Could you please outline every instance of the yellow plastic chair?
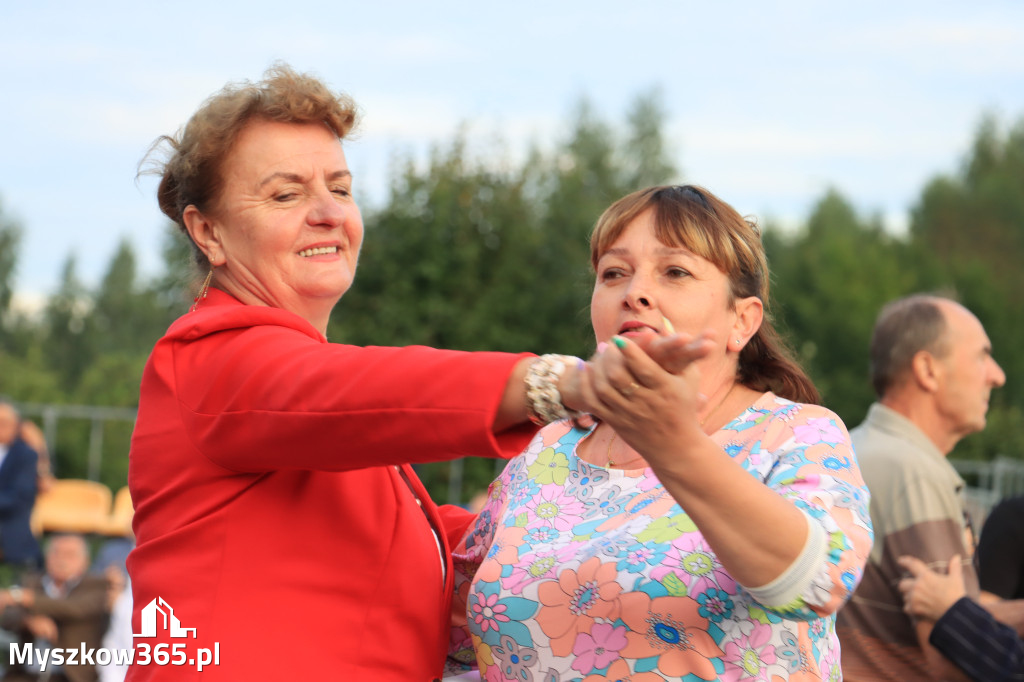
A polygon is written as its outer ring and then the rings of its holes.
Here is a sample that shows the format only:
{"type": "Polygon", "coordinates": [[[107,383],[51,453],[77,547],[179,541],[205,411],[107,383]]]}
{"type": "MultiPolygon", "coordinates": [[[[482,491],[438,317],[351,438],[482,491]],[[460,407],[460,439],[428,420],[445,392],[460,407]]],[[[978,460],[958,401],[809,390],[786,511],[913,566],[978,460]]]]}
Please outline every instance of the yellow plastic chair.
{"type": "Polygon", "coordinates": [[[112,507],[112,493],[107,486],[99,482],[76,479],[56,479],[46,492],[37,496],[30,523],[33,531],[38,536],[48,533],[58,533],[63,532],[89,534],[102,532],[108,523],[112,507]]]}
{"type": "Polygon", "coordinates": [[[119,537],[126,537],[132,535],[132,521],[134,510],[128,486],[123,486],[117,490],[114,496],[112,509],[105,522],[103,529],[98,531],[104,535],[119,537]]]}

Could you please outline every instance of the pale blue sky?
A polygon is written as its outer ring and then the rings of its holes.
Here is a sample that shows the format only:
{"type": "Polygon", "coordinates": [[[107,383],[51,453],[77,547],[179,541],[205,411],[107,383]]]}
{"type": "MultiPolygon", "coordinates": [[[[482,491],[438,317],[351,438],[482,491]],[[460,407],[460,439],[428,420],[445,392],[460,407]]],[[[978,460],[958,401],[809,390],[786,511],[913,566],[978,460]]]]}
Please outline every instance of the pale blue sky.
{"type": "Polygon", "coordinates": [[[618,124],[637,95],[660,87],[669,119],[667,132],[684,179],[707,186],[745,213],[786,221],[802,220],[829,185],[839,188],[864,214],[879,212],[898,229],[928,178],[957,169],[984,112],[994,113],[1004,124],[1024,118],[1024,4],[1015,0],[962,2],[652,2],[562,1],[503,3],[467,2],[375,2],[224,3],[181,0],[147,9],[142,2],[14,2],[0,0],[0,202],[25,228],[15,289],[23,296],[49,294],[57,285],[61,266],[70,252],[77,253],[79,273],[88,285],[97,283],[122,237],[132,240],[144,274],[157,272],[163,219],[155,204],[155,178],[135,179],[136,165],[154,138],[177,129],[204,98],[228,81],[257,78],[277,58],[314,73],[355,98],[364,112],[360,135],[346,149],[364,204],[380,202],[389,161],[395,152],[422,153],[430,144],[449,141],[460,124],[469,122],[470,139],[504,138],[513,153],[532,141],[549,148],[564,138],[571,112],[581,96],[588,97],[605,120],[618,124]]]}

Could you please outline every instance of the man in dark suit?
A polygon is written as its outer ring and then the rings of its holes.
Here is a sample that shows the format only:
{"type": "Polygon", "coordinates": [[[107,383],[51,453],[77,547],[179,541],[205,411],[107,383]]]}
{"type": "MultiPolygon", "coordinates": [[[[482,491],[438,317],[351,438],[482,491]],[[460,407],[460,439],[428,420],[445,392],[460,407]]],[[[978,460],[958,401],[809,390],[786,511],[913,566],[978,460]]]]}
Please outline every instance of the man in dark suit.
{"type": "MultiPolygon", "coordinates": [[[[36,647],[42,641],[59,650],[94,650],[101,647],[108,620],[108,583],[105,577],[88,574],[89,550],[84,538],[78,535],[59,535],[48,539],[45,559],[46,573],[41,576],[28,577],[23,586],[0,591],[0,620],[8,630],[18,632],[22,643],[32,642],[36,647]]],[[[96,682],[97,672],[94,662],[75,660],[74,664],[65,664],[48,678],[52,682],[96,682]]],[[[11,670],[4,680],[34,680],[35,676],[31,671],[11,670]]]]}
{"type": "Polygon", "coordinates": [[[20,416],[12,403],[0,398],[0,560],[10,568],[3,573],[13,574],[25,568],[38,569],[40,561],[39,546],[30,529],[30,519],[37,492],[37,455],[19,436],[20,416]]]}

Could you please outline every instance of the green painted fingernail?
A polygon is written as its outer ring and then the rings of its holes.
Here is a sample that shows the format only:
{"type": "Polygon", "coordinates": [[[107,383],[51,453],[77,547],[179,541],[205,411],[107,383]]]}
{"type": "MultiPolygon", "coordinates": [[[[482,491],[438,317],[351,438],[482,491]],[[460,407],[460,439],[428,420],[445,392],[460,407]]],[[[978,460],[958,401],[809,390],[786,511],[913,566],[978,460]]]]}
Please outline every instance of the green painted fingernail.
{"type": "Polygon", "coordinates": [[[626,340],[620,336],[617,335],[612,337],[612,342],[620,349],[624,349],[627,344],[626,340]]]}

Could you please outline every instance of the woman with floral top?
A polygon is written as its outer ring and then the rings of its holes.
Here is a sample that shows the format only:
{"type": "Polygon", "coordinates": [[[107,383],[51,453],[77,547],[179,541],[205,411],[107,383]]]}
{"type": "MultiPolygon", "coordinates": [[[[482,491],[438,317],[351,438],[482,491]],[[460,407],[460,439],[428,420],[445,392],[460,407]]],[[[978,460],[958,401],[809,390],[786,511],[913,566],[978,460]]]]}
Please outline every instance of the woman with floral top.
{"type": "Polygon", "coordinates": [[[590,312],[599,352],[581,379],[583,391],[601,408],[594,423],[562,421],[546,426],[491,486],[487,503],[455,553],[459,570],[451,668],[476,660],[482,679],[556,682],[610,680],[841,680],[834,615],[858,583],[872,540],[866,490],[843,422],[819,404],[817,390],[786,350],[767,317],[769,273],[758,229],[707,190],[687,186],[648,188],[617,201],[600,217],[592,237],[592,264],[597,274],[590,312]],[[639,349],[652,335],[689,337],[702,356],[676,374],[661,369],[639,349]]]}

